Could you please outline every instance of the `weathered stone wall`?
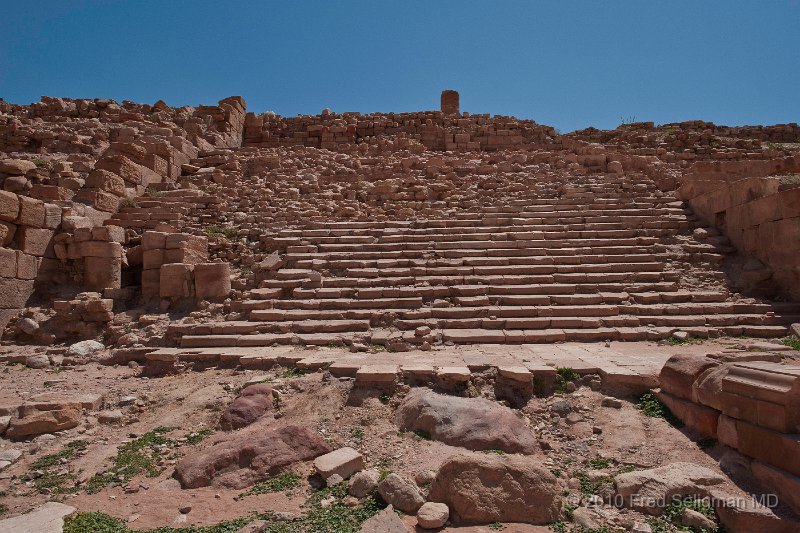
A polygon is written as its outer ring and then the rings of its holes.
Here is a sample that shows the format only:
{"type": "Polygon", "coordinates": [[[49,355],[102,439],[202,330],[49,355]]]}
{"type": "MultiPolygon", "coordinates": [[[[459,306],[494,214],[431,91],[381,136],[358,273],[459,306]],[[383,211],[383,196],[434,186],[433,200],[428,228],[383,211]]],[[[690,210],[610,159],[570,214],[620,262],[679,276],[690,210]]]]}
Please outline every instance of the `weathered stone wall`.
{"type": "Polygon", "coordinates": [[[488,151],[549,143],[557,136],[553,127],[539,125],[533,121],[499,116],[491,117],[487,114],[463,116],[449,115],[439,112],[419,112],[415,113],[379,113],[363,115],[359,113],[308,115],[288,118],[273,114],[256,115],[248,112],[245,122],[243,146],[253,147],[307,146],[334,150],[355,143],[372,142],[377,137],[384,135],[405,135],[417,140],[430,150],[465,151],[488,151]]]}
{"type": "Polygon", "coordinates": [[[800,156],[768,160],[729,162],[696,162],[684,177],[678,192],[681,199],[686,200],[701,219],[725,233],[741,254],[757,259],[744,267],[738,274],[744,276],[753,275],[756,281],[764,282],[759,261],[772,271],[771,279],[782,293],[794,299],[800,299],[800,156]]]}
{"type": "MultiPolygon", "coordinates": [[[[659,397],[688,428],[706,437],[710,437],[752,459],[749,465],[754,477],[765,486],[773,490],[796,511],[800,511],[800,444],[800,366],[764,361],[727,362],[724,357],[714,355],[703,358],[692,355],[675,355],[667,362],[661,371],[659,397]]],[[[764,358],[775,357],[768,353],[764,358]]]]}

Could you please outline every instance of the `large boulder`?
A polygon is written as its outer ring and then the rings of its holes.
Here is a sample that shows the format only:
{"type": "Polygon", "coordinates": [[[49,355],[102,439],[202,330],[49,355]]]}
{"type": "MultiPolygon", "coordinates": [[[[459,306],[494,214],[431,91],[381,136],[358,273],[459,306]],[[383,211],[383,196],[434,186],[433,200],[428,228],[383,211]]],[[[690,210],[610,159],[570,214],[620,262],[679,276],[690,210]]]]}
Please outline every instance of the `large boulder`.
{"type": "Polygon", "coordinates": [[[614,478],[618,495],[623,498],[624,504],[628,507],[647,514],[660,515],[666,506],[672,503],[674,498],[689,497],[708,497],[710,488],[725,482],[725,477],[718,473],[697,464],[682,462],[676,462],[661,467],[624,473],[618,475],[614,478]]]}
{"type": "Polygon", "coordinates": [[[228,431],[241,428],[251,424],[273,409],[273,392],[271,387],[266,384],[260,383],[245,387],[233,402],[231,402],[221,416],[219,425],[222,430],[228,431]]]}
{"type": "Polygon", "coordinates": [[[475,451],[496,449],[509,453],[533,454],[537,449],[537,442],[533,434],[522,419],[515,414],[511,409],[484,398],[463,398],[438,394],[428,389],[416,389],[407,395],[398,408],[396,415],[398,425],[404,430],[424,432],[433,439],[450,445],[463,447],[475,451]]]}
{"type": "Polygon", "coordinates": [[[291,425],[272,429],[263,423],[256,423],[236,433],[223,435],[215,440],[208,448],[185,457],[176,467],[175,476],[183,488],[195,488],[212,485],[217,485],[232,488],[243,488],[262,480],[276,473],[283,468],[300,461],[310,460],[331,450],[330,446],[317,434],[309,428],[291,425]]]}
{"type": "Polygon", "coordinates": [[[447,460],[440,468],[430,488],[428,501],[443,503],[449,507],[452,520],[457,523],[515,522],[541,524],[553,522],[560,517],[562,506],[562,488],[556,477],[536,459],[519,455],[502,455],[471,453],[462,453],[447,460]]]}
{"type": "Polygon", "coordinates": [[[19,407],[17,416],[12,418],[5,435],[10,438],[19,439],[34,437],[43,434],[66,430],[76,427],[80,423],[82,412],[82,407],[80,403],[67,401],[46,401],[27,403],[19,407]]]}

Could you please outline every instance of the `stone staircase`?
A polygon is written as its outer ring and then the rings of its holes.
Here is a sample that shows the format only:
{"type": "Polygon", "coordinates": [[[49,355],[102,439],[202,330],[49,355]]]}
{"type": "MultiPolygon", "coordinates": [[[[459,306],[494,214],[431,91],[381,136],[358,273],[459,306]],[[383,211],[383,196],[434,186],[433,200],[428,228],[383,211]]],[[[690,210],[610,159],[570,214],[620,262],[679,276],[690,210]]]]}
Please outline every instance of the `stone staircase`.
{"type": "Polygon", "coordinates": [[[359,350],[370,344],[398,350],[413,344],[426,348],[435,343],[535,343],[564,341],[661,340],[680,330],[697,337],[738,336],[776,337],[786,335],[786,326],[800,316],[800,305],[742,299],[727,290],[722,265],[725,255],[735,251],[724,237],[693,238],[694,215],[673,197],[660,192],[646,178],[599,175],[562,189],[559,194],[520,199],[500,205],[416,220],[310,222],[301,227],[265,229],[260,240],[264,248],[281,252],[282,266],[269,272],[244,300],[233,302],[242,319],[208,323],[172,324],[169,331],[184,348],[269,346],[275,344],[331,345],[355,343],[359,350]]]}
{"type": "Polygon", "coordinates": [[[179,189],[177,190],[154,191],[138,197],[131,203],[122,207],[117,213],[103,223],[107,225],[115,225],[134,231],[138,237],[145,231],[154,229],[158,224],[163,223],[169,224],[179,231],[187,227],[199,224],[203,216],[207,216],[209,207],[217,203],[217,199],[199,190],[179,189]]]}

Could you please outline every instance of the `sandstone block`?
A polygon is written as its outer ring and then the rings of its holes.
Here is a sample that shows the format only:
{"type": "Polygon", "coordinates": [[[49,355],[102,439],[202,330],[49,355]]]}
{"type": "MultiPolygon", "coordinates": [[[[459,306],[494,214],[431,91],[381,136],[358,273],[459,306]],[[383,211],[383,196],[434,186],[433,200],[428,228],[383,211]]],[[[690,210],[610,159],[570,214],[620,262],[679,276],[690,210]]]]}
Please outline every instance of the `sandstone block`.
{"type": "Polygon", "coordinates": [[[344,447],[318,457],[314,460],[314,465],[318,473],[326,480],[334,474],[341,476],[344,480],[364,468],[364,459],[362,455],[351,447],[344,447]]]}
{"type": "Polygon", "coordinates": [[[121,275],[122,265],[120,257],[100,257],[86,256],[84,259],[84,282],[87,289],[92,290],[100,290],[108,288],[116,289],[121,287],[121,275]]]}
{"type": "Polygon", "coordinates": [[[97,226],[92,228],[91,235],[92,240],[114,242],[122,243],[126,242],[126,236],[125,229],[119,226],[111,225],[107,225],[103,226],[97,226]]]}
{"type": "Polygon", "coordinates": [[[194,288],[192,270],[192,265],[181,263],[169,263],[161,266],[159,283],[160,283],[159,295],[163,298],[187,298],[192,296],[194,288]]]}
{"type": "Polygon", "coordinates": [[[35,162],[18,159],[0,159],[0,173],[11,175],[24,175],[29,171],[37,169],[35,162]]]}
{"type": "Polygon", "coordinates": [[[195,291],[197,300],[221,301],[228,297],[231,291],[230,270],[230,263],[201,263],[194,266],[195,291]]]}
{"type": "Polygon", "coordinates": [[[8,278],[0,278],[0,308],[5,309],[13,309],[22,308],[26,306],[28,300],[33,292],[34,280],[27,280],[8,278]]]}
{"type": "Polygon", "coordinates": [[[11,222],[15,221],[18,218],[20,209],[20,203],[19,196],[12,192],[4,191],[0,191],[0,220],[11,222]]]}
{"type": "Polygon", "coordinates": [[[15,278],[17,275],[17,252],[14,250],[6,248],[0,248],[0,277],[5,278],[15,278]]]}
{"type": "Polygon", "coordinates": [[[45,214],[44,227],[50,229],[57,229],[61,225],[62,221],[62,210],[60,206],[56,204],[46,203],[44,207],[45,207],[45,214]]]}
{"type": "Polygon", "coordinates": [[[115,258],[119,259],[122,255],[122,247],[120,243],[116,242],[92,241],[84,241],[86,242],[81,242],[79,247],[81,256],[86,257],[115,258]]]}
{"type": "Polygon", "coordinates": [[[16,277],[22,280],[35,280],[37,276],[39,268],[39,259],[35,256],[26,253],[21,251],[16,251],[16,277]]]}
{"type": "Polygon", "coordinates": [[[36,228],[43,228],[46,214],[44,203],[40,200],[23,196],[18,196],[20,207],[18,217],[14,222],[20,225],[30,226],[36,228]]]}
{"type": "MultiPolygon", "coordinates": [[[[36,228],[27,226],[21,226],[16,234],[16,239],[19,249],[24,252],[34,256],[41,257],[46,256],[54,235],[54,230],[36,228]]],[[[52,258],[53,253],[50,254],[52,258]]]]}
{"type": "Polygon", "coordinates": [[[15,224],[3,221],[0,221],[0,246],[6,246],[12,242],[15,236],[17,228],[15,224]]]}
{"type": "Polygon", "coordinates": [[[90,173],[85,182],[86,187],[99,189],[120,197],[125,196],[125,181],[119,176],[106,170],[100,169],[96,169],[90,173]]]}

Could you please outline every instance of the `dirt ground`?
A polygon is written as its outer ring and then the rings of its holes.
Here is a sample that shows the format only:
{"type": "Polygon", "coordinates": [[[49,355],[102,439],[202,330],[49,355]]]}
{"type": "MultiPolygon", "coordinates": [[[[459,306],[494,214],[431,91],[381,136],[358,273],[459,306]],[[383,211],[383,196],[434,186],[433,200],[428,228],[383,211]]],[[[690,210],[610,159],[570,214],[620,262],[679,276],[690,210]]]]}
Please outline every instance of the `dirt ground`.
{"type": "MultiPolygon", "coordinates": [[[[141,377],[139,366],[108,366],[92,363],[37,371],[17,363],[0,366],[0,405],[16,403],[41,393],[57,392],[63,396],[92,393],[102,395],[104,410],[119,410],[123,417],[113,423],[99,423],[97,410],[86,412],[78,428],[19,442],[0,439],[0,450],[15,448],[24,452],[20,459],[0,473],[0,501],[6,508],[5,517],[21,514],[49,500],[59,500],[82,511],[99,511],[126,521],[131,529],[148,529],[166,526],[208,525],[265,511],[281,512],[290,517],[303,514],[313,468],[309,462],[293,466],[292,471],[301,475],[299,486],[279,492],[243,495],[244,491],[213,487],[183,490],[172,475],[177,460],[209,444],[202,437],[217,431],[218,416],[246,383],[263,378],[281,393],[280,419],[316,429],[335,447],[350,446],[363,453],[368,467],[395,472],[412,480],[424,471],[435,471],[447,458],[464,450],[398,430],[393,411],[409,388],[401,385],[392,391],[359,389],[351,379],[337,379],[322,371],[304,374],[278,367],[268,372],[230,369],[210,369],[150,379],[141,377]],[[157,428],[164,428],[162,436],[171,441],[156,458],[157,470],[152,477],[144,472],[129,480],[104,486],[94,494],[87,490],[93,477],[110,469],[120,446],[146,435],[157,428]],[[61,453],[53,465],[42,468],[43,457],[61,453]],[[54,481],[42,484],[42,477],[54,481]]],[[[543,446],[536,456],[571,488],[567,500],[577,504],[582,498],[577,478],[583,475],[595,480],[627,468],[647,468],[678,461],[693,462],[719,472],[723,451],[713,443],[698,443],[696,437],[662,419],[645,416],[632,399],[626,399],[620,409],[601,406],[604,394],[582,385],[574,392],[532,398],[519,410],[543,446]],[[565,399],[579,415],[571,420],[553,415],[551,405],[565,399]]],[[[641,517],[629,510],[612,510],[611,521],[617,525],[629,524],[641,517]]],[[[507,524],[502,531],[528,533],[548,531],[546,527],[507,524]]],[[[749,479],[739,478],[728,483],[731,493],[751,489],[749,479]]],[[[446,529],[473,533],[494,531],[487,526],[446,529]]],[[[493,398],[493,388],[487,383],[478,389],[482,396],[493,398]]],[[[415,517],[405,516],[407,526],[415,525],[415,517]]]]}

